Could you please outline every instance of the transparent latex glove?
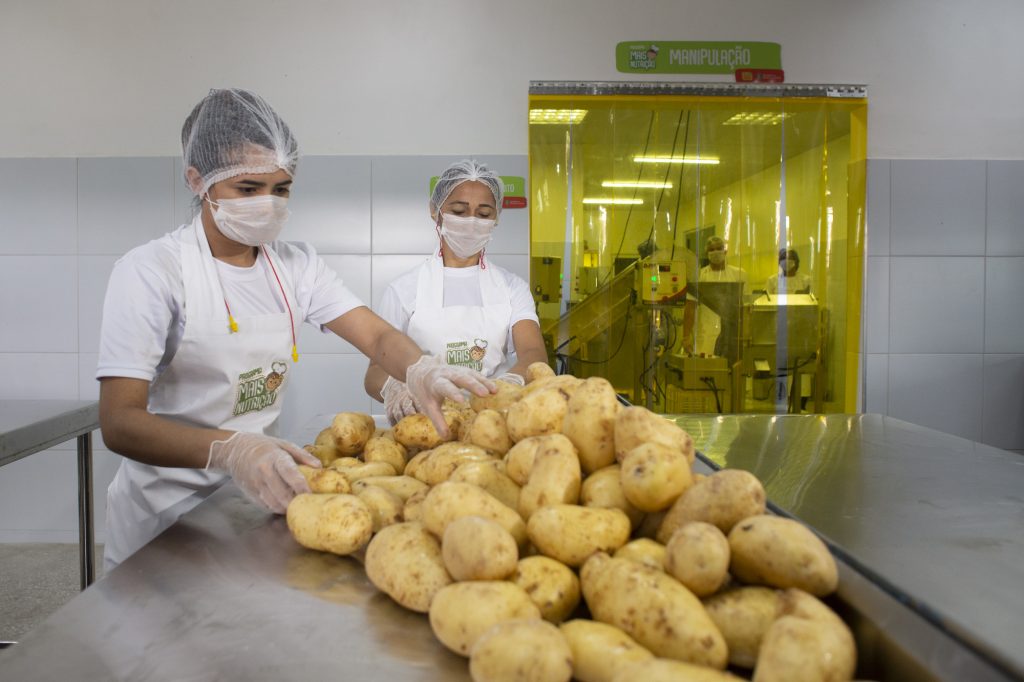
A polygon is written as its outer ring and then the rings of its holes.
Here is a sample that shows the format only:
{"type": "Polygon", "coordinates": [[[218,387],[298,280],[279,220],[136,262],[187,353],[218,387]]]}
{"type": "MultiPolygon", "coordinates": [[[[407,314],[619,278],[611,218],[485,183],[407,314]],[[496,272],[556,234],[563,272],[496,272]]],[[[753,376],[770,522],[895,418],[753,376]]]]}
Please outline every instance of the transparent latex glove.
{"type": "Polygon", "coordinates": [[[389,376],[382,389],[382,396],[384,401],[385,411],[391,425],[393,426],[404,417],[418,412],[417,405],[408,389],[407,385],[389,376]]]}
{"type": "Polygon", "coordinates": [[[411,395],[418,405],[422,407],[422,412],[430,418],[440,436],[448,438],[448,430],[442,414],[441,405],[445,397],[461,404],[465,399],[460,389],[465,389],[479,396],[484,396],[497,391],[495,384],[481,374],[468,368],[446,364],[440,357],[424,355],[406,369],[406,384],[411,395]]]}
{"type": "Polygon", "coordinates": [[[303,464],[319,468],[322,464],[316,457],[295,445],[284,440],[253,433],[236,432],[228,439],[211,443],[206,469],[227,472],[243,491],[251,498],[274,513],[284,514],[290,501],[296,494],[310,492],[308,484],[296,465],[303,464]]]}
{"type": "Polygon", "coordinates": [[[516,373],[508,372],[496,377],[496,379],[510,384],[521,386],[525,386],[526,382],[524,377],[516,373]]]}

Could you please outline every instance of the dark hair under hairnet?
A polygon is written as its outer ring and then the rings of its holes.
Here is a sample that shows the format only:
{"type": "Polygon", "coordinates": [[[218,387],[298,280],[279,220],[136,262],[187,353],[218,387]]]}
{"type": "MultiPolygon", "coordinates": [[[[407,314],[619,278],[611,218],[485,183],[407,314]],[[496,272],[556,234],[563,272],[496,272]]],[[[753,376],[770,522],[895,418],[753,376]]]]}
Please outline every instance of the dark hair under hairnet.
{"type": "Polygon", "coordinates": [[[194,108],[184,123],[181,136],[186,183],[201,197],[212,184],[238,175],[270,173],[282,169],[294,176],[298,159],[298,145],[288,126],[259,95],[240,89],[213,89],[194,108]],[[202,179],[200,186],[195,187],[189,182],[187,173],[190,166],[198,171],[202,179]]]}

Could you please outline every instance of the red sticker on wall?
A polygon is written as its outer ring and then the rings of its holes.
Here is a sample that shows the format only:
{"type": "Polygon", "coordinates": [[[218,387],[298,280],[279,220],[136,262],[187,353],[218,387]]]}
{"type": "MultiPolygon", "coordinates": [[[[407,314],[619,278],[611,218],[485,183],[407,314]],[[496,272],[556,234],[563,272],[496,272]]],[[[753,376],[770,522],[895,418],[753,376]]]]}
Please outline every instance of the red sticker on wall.
{"type": "Polygon", "coordinates": [[[503,198],[502,207],[504,209],[511,208],[516,209],[525,208],[527,205],[527,199],[523,196],[507,196],[503,198]]]}
{"type": "Polygon", "coordinates": [[[736,82],[745,83],[779,83],[784,82],[784,71],[780,69],[758,69],[744,68],[735,70],[735,78],[736,82]]]}

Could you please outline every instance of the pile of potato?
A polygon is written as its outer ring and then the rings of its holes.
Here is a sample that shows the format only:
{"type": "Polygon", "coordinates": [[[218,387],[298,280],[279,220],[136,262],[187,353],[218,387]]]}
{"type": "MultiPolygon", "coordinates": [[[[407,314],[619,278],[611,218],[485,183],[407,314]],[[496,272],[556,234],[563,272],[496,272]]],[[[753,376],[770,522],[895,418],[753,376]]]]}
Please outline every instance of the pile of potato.
{"type": "Polygon", "coordinates": [[[499,382],[497,394],[444,407],[452,440],[443,443],[426,415],[410,415],[388,430],[377,431],[369,416],[342,412],[308,449],[323,461],[324,469],[302,468],[314,493],[297,496],[288,508],[287,521],[294,538],[305,547],[345,555],[365,550],[365,569],[370,582],[405,608],[426,614],[439,642],[466,658],[475,681],[606,682],[678,680],[833,681],[853,678],[856,651],[850,629],[820,598],[837,589],[835,560],[817,536],[796,521],[765,514],[765,491],[755,476],[741,470],[723,470],[707,476],[693,473],[694,449],[691,437],[673,423],[641,407],[622,407],[608,380],[556,375],[541,362],[531,367],[525,388],[499,382]]]}

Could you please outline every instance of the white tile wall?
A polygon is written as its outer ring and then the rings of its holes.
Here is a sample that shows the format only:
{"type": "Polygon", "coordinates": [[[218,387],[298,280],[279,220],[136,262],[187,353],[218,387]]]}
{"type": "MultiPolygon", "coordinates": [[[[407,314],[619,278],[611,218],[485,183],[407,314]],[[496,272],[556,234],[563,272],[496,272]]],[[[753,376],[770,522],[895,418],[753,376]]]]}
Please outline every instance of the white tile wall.
{"type": "Polygon", "coordinates": [[[3,312],[3,322],[0,326],[0,352],[78,352],[77,327],[77,266],[75,257],[70,255],[50,256],[21,255],[17,256],[0,256],[0,308],[3,312]]]}
{"type": "Polygon", "coordinates": [[[120,257],[116,255],[84,255],[78,257],[78,350],[82,353],[97,353],[99,349],[100,328],[102,319],[103,305],[109,277],[115,263],[120,257]]]}
{"type": "Polygon", "coordinates": [[[44,399],[77,400],[79,380],[78,353],[14,353],[0,352],[0,376],[4,377],[0,385],[0,399],[44,399]]]}
{"type": "Polygon", "coordinates": [[[990,257],[986,259],[985,284],[985,353],[1024,353],[1024,257],[990,257]]]}
{"type": "Polygon", "coordinates": [[[867,262],[865,317],[864,322],[867,353],[888,353],[890,326],[889,322],[890,308],[889,302],[890,292],[890,257],[878,256],[880,257],[868,257],[867,262]]]}
{"type": "Polygon", "coordinates": [[[994,256],[1024,256],[1024,190],[1024,161],[987,161],[987,227],[986,254],[994,256]]]}
{"type": "Polygon", "coordinates": [[[292,213],[282,235],[285,239],[311,242],[320,254],[371,254],[371,162],[369,157],[339,157],[307,156],[300,160],[289,205],[292,213]]]}
{"type": "Polygon", "coordinates": [[[166,234],[175,227],[173,202],[175,180],[173,159],[164,157],[145,158],[92,158],[79,160],[78,177],[78,216],[79,254],[123,254],[130,249],[166,234]]]}
{"type": "MultiPolygon", "coordinates": [[[[352,292],[367,305],[370,305],[371,295],[371,255],[324,255],[322,257],[328,267],[332,268],[352,292]]],[[[303,324],[299,330],[299,352],[303,355],[307,353],[359,353],[355,347],[331,333],[323,333],[318,329],[309,324],[303,324]]]]}
{"type": "Polygon", "coordinates": [[[980,256],[985,255],[985,161],[895,160],[891,162],[891,196],[890,255],[930,255],[953,256],[961,255],[980,256]]]}
{"type": "Polygon", "coordinates": [[[865,379],[866,389],[864,396],[864,413],[888,414],[888,387],[889,355],[884,353],[866,355],[865,379]]]}
{"type": "Polygon", "coordinates": [[[888,415],[973,440],[980,440],[982,435],[983,375],[983,356],[979,354],[890,354],[889,359],[888,415]]]}
{"type": "Polygon", "coordinates": [[[57,159],[0,159],[0,206],[4,207],[0,215],[0,233],[5,237],[0,242],[0,255],[31,255],[74,254],[77,249],[76,216],[76,160],[72,158],[57,159]]]}
{"type": "Polygon", "coordinates": [[[982,440],[986,443],[1006,449],[1021,449],[1024,445],[1024,355],[1003,355],[989,354],[984,357],[984,392],[982,440]]]}
{"type": "Polygon", "coordinates": [[[985,259],[981,257],[892,257],[891,278],[890,353],[979,353],[983,352],[984,308],[983,302],[985,259]]]}
{"type": "Polygon", "coordinates": [[[870,159],[867,163],[866,191],[870,199],[867,205],[867,256],[887,256],[890,252],[890,217],[891,209],[890,194],[891,162],[886,159],[870,159]]]}

